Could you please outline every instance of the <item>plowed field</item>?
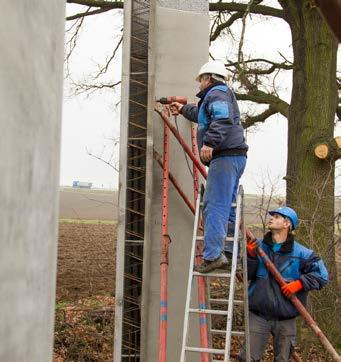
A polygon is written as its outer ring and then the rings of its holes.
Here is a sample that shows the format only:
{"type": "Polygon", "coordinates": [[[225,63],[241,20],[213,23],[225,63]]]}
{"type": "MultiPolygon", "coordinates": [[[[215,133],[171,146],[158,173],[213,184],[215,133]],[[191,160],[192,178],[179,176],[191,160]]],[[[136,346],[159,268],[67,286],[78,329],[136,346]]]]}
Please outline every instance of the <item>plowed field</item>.
{"type": "Polygon", "coordinates": [[[93,295],[114,295],[115,275],[115,256],[116,224],[87,223],[77,222],[70,223],[64,222],[60,223],[59,234],[58,257],[57,282],[57,299],[65,298],[70,299],[90,296],[93,295]]]}

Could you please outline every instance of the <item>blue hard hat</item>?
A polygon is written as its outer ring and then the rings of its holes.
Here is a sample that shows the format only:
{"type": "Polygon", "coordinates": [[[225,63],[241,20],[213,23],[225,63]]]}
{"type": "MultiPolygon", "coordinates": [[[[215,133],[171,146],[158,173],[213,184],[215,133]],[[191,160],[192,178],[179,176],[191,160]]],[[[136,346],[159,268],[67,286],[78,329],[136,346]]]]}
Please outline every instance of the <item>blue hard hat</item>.
{"type": "Polygon", "coordinates": [[[285,206],[284,207],[276,208],[278,209],[269,212],[270,215],[278,214],[289,219],[291,221],[292,229],[295,229],[297,226],[299,222],[299,220],[297,214],[292,208],[285,206]]]}

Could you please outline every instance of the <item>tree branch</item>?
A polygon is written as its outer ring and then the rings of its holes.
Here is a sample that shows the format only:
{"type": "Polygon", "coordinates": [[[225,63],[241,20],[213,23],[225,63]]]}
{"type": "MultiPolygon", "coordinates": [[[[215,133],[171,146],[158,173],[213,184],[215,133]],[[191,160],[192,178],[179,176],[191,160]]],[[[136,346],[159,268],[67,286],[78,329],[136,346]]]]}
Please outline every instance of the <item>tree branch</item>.
{"type": "MultiPolygon", "coordinates": [[[[74,32],[68,41],[66,42],[65,47],[66,51],[65,62],[66,66],[65,66],[67,78],[70,74],[69,68],[69,64],[70,58],[77,44],[78,36],[82,25],[84,20],[84,17],[77,19],[74,23],[66,32],[66,33],[71,32],[71,31],[75,26],[75,30],[74,32]]],[[[89,9],[87,9],[88,13],[89,9]]]]}
{"type": "Polygon", "coordinates": [[[95,79],[97,79],[102,75],[106,73],[112,60],[113,60],[115,56],[117,51],[123,40],[123,36],[121,36],[119,41],[114,49],[112,54],[108,60],[106,62],[105,66],[104,66],[100,68],[98,73],[97,74],[94,78],[95,79]]]}
{"type": "Polygon", "coordinates": [[[261,104],[269,104],[273,110],[275,110],[280,113],[287,118],[288,118],[289,110],[289,104],[278,97],[272,94],[269,94],[257,89],[254,89],[249,92],[245,94],[241,93],[235,93],[237,99],[239,100],[250,101],[261,104]]]}
{"type": "Polygon", "coordinates": [[[83,18],[83,17],[97,14],[109,11],[109,10],[113,10],[112,8],[106,9],[108,8],[101,8],[92,11],[79,13],[68,17],[66,17],[66,21],[68,21],[75,20],[79,18],[83,18]]]}
{"type": "Polygon", "coordinates": [[[218,25],[211,36],[210,35],[210,40],[211,42],[216,40],[224,29],[228,28],[237,20],[243,17],[243,13],[235,13],[231,15],[231,16],[227,21],[218,25]]]}
{"type": "Polygon", "coordinates": [[[270,104],[269,108],[260,114],[255,116],[246,116],[246,117],[243,121],[242,119],[242,124],[245,129],[250,127],[256,124],[256,123],[265,122],[265,120],[274,114],[278,113],[278,110],[273,107],[270,104]]]}
{"type": "MultiPolygon", "coordinates": [[[[247,8],[248,4],[245,4],[233,2],[220,2],[216,3],[209,3],[209,10],[212,11],[220,12],[224,11],[237,12],[245,13],[247,8]]],[[[262,15],[267,16],[271,16],[284,19],[284,12],[280,9],[262,5],[255,4],[250,7],[250,13],[262,15]]]]}
{"type": "Polygon", "coordinates": [[[243,15],[242,22],[242,28],[239,45],[238,50],[238,66],[239,68],[241,63],[243,71],[245,70],[244,56],[242,48],[243,48],[245,32],[246,30],[246,19],[250,12],[251,7],[253,4],[254,0],[250,0],[243,15]]]}
{"type": "MultiPolygon", "coordinates": [[[[86,151],[88,155],[106,164],[116,171],[117,172],[119,172],[119,168],[115,165],[112,162],[114,154],[114,150],[113,150],[111,155],[109,159],[108,160],[104,159],[103,155],[105,146],[104,146],[100,155],[96,155],[90,152],[86,146],[86,151]]],[[[114,144],[114,145],[115,146],[117,143],[114,144]]]]}
{"type": "Polygon", "coordinates": [[[72,3],[86,6],[93,7],[108,8],[108,10],[111,9],[123,9],[124,5],[124,2],[122,1],[115,1],[95,0],[67,0],[67,3],[72,3]]]}
{"type": "Polygon", "coordinates": [[[84,93],[88,93],[90,94],[98,90],[100,90],[106,88],[113,90],[115,87],[121,83],[121,81],[117,81],[119,82],[111,83],[99,83],[95,84],[81,83],[73,83],[74,89],[73,95],[79,95],[84,93]]]}
{"type": "MultiPolygon", "coordinates": [[[[251,63],[261,62],[266,63],[271,65],[269,68],[263,69],[260,67],[251,68],[247,69],[247,67],[244,71],[244,74],[264,75],[273,73],[275,70],[280,69],[288,70],[293,69],[293,65],[292,63],[287,61],[280,63],[274,62],[266,59],[260,58],[255,58],[257,59],[252,59],[244,61],[244,64],[251,63]]],[[[239,64],[239,62],[236,62],[232,63],[228,63],[226,66],[227,68],[232,67],[237,67],[239,64]]]]}

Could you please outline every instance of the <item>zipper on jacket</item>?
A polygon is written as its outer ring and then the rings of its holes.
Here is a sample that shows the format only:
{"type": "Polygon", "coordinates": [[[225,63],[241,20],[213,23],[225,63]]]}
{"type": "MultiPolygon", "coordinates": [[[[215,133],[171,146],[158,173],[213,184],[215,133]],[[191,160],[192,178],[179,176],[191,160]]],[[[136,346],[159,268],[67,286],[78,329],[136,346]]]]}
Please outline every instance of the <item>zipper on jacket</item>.
{"type": "Polygon", "coordinates": [[[294,260],[293,262],[293,259],[289,259],[291,260],[283,267],[278,271],[281,273],[282,273],[293,264],[294,260]]]}

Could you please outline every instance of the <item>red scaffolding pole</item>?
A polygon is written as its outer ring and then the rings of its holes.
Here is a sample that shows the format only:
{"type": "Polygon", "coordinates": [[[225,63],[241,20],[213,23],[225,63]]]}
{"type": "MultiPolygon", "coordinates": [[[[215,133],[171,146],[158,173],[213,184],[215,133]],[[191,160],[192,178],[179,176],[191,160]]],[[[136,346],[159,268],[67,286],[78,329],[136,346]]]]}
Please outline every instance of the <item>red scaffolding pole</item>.
{"type": "MultiPolygon", "coordinates": [[[[195,213],[195,208],[194,206],[181,188],[178,182],[171,172],[169,170],[169,178],[172,183],[186,204],[192,212],[194,215],[195,213]]],[[[156,160],[162,169],[163,169],[163,163],[162,158],[159,153],[155,150],[153,150],[154,159],[156,160]]]]}
{"type": "Polygon", "coordinates": [[[161,104],[156,104],[155,109],[157,113],[158,113],[174,135],[183,148],[186,153],[191,159],[193,163],[194,163],[198,170],[205,179],[207,178],[207,172],[204,166],[200,163],[199,159],[195,157],[193,153],[180,134],[170,121],[169,114],[168,110],[163,109],[161,104]]]}
{"type": "MultiPolygon", "coordinates": [[[[168,229],[169,181],[171,181],[189,208],[194,214],[195,210],[193,205],[183,191],[175,178],[169,171],[169,145],[170,131],[172,132],[182,147],[193,163],[193,176],[194,202],[197,198],[199,193],[199,171],[206,180],[207,176],[206,168],[199,161],[196,137],[196,131],[193,125],[191,131],[192,151],[175,127],[171,124],[169,108],[157,104],[155,109],[160,115],[164,122],[164,142],[163,161],[155,149],[154,152],[154,157],[163,170],[162,224],[161,256],[160,279],[160,311],[159,334],[159,362],[166,362],[167,354],[167,322],[168,312],[167,307],[168,297],[167,293],[168,283],[168,252],[170,240],[168,233],[168,229]]],[[[200,340],[201,346],[207,348],[209,344],[208,341],[208,331],[207,316],[204,314],[199,314],[200,334],[200,340]]],[[[206,286],[204,277],[198,278],[198,293],[199,307],[205,309],[206,303],[206,286]]],[[[202,258],[202,245],[198,245],[196,252],[196,263],[200,263],[202,258]]],[[[209,362],[209,353],[201,353],[201,362],[209,362]]]]}
{"type": "Polygon", "coordinates": [[[162,204],[162,228],[160,274],[160,309],[159,332],[159,362],[166,362],[167,346],[167,336],[168,300],[167,290],[168,286],[168,252],[170,239],[168,233],[168,213],[169,191],[169,139],[170,133],[167,125],[164,125],[164,138],[163,161],[163,181],[162,204]]]}

